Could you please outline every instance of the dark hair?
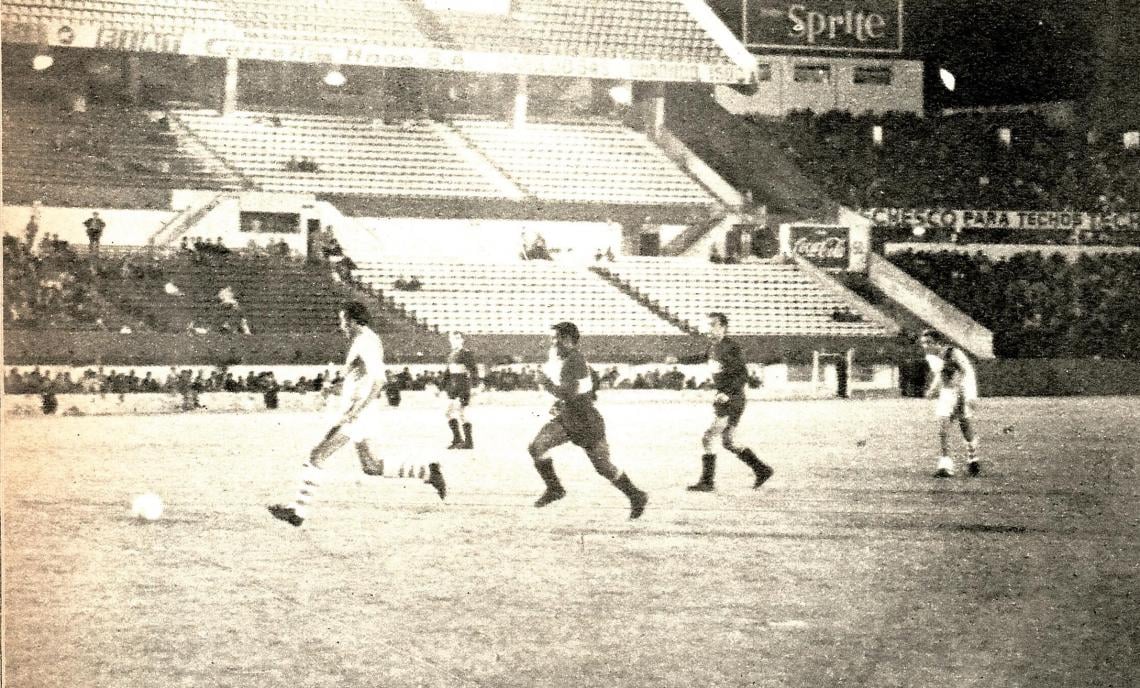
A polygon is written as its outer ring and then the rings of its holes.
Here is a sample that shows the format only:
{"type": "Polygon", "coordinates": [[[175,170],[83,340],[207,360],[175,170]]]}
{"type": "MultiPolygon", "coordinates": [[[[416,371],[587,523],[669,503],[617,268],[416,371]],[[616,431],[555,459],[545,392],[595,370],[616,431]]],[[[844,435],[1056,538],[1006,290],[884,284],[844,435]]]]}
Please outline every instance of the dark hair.
{"type": "Polygon", "coordinates": [[[939,331],[935,329],[927,329],[923,330],[919,338],[920,340],[925,339],[929,339],[937,343],[944,343],[947,341],[945,336],[939,331]]]}
{"type": "Polygon", "coordinates": [[[710,312],[708,315],[709,318],[716,321],[720,326],[724,327],[728,327],[728,319],[726,315],[720,312],[710,312]]]}
{"type": "Polygon", "coordinates": [[[366,305],[358,301],[349,301],[344,304],[341,309],[344,313],[347,320],[351,321],[363,326],[369,326],[372,318],[366,305]]]}
{"type": "Polygon", "coordinates": [[[557,324],[552,327],[553,330],[558,337],[569,337],[574,344],[578,343],[580,336],[577,326],[571,322],[565,321],[557,324]]]}

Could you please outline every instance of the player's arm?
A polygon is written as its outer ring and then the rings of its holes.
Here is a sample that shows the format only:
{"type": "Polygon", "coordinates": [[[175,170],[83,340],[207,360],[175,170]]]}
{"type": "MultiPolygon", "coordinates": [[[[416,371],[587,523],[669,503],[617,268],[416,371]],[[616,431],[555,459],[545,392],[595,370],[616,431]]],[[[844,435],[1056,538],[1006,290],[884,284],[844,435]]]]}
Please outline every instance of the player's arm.
{"type": "Polygon", "coordinates": [[[709,361],[709,355],[707,351],[705,351],[698,354],[686,355],[677,357],[678,364],[691,365],[703,364],[709,361]]]}
{"type": "Polygon", "coordinates": [[[924,398],[934,398],[937,394],[940,386],[941,370],[942,370],[941,359],[927,355],[926,360],[930,374],[928,385],[924,393],[924,398]]]}

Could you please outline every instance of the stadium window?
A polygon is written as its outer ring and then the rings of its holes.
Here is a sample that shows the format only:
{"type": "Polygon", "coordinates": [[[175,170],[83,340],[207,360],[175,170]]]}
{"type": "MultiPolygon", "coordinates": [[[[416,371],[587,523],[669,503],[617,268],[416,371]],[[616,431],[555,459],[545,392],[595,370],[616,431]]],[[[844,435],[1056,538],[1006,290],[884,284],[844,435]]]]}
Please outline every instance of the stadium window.
{"type": "Polygon", "coordinates": [[[804,83],[830,83],[830,77],[831,69],[829,65],[807,64],[795,65],[793,75],[794,81],[804,83]]]}
{"type": "Polygon", "coordinates": [[[892,69],[888,66],[856,66],[854,70],[854,84],[890,85],[892,80],[892,69]]]}
{"type": "Polygon", "coordinates": [[[757,68],[757,81],[761,82],[772,81],[772,65],[769,63],[758,63],[757,68]]]}

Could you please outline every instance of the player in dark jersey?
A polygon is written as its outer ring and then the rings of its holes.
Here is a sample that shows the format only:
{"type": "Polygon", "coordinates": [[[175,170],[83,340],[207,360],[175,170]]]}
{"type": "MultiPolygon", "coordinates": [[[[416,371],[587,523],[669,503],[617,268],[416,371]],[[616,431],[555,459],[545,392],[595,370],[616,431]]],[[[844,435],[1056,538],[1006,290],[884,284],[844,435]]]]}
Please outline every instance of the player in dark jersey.
{"type": "Polygon", "coordinates": [[[448,449],[473,449],[472,426],[465,417],[465,410],[470,402],[472,390],[479,382],[478,371],[473,354],[464,347],[464,334],[452,331],[449,335],[449,341],[452,349],[449,355],[447,369],[444,376],[443,385],[449,399],[446,415],[452,435],[452,441],[448,449]],[[463,431],[462,436],[460,432],[461,426],[463,431]]]}
{"type": "Polygon", "coordinates": [[[546,490],[535,503],[535,507],[543,507],[564,497],[566,493],[555,472],[553,462],[546,454],[555,447],[570,442],[584,449],[597,472],[611,482],[630,499],[630,519],[640,518],[648,501],[648,495],[633,484],[627,475],[611,462],[604,421],[595,407],[597,379],[578,347],[579,330],[572,322],[561,322],[553,327],[552,347],[539,379],[542,388],[557,398],[551,412],[554,417],[540,429],[528,448],[536,468],[546,485],[546,490]]]}
{"type": "Polygon", "coordinates": [[[718,434],[724,447],[734,454],[755,473],[754,489],[762,486],[773,474],[773,469],[758,458],[750,448],[735,446],[734,435],[746,405],[744,390],[748,377],[747,369],[742,350],[738,343],[727,336],[728,320],[723,313],[714,312],[709,314],[709,330],[710,346],[703,356],[682,358],[683,362],[690,363],[708,361],[716,394],[713,405],[714,420],[702,436],[703,455],[701,476],[697,483],[688,487],[689,491],[708,492],[715,490],[715,476],[716,456],[713,452],[713,444],[718,434]]]}

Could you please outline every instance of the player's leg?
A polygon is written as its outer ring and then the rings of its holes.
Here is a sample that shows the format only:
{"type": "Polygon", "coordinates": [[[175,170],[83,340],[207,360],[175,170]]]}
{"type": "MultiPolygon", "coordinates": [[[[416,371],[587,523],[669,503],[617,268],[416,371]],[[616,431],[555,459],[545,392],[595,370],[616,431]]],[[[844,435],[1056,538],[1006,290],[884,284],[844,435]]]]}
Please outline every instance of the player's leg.
{"type": "Polygon", "coordinates": [[[631,508],[630,519],[638,519],[643,512],[648,501],[648,495],[634,485],[625,472],[617,468],[611,461],[609,448],[607,440],[603,437],[585,451],[596,471],[619,489],[630,501],[631,508]]]}
{"type": "Polygon", "coordinates": [[[441,470],[440,463],[436,462],[428,463],[429,474],[427,478],[424,482],[435,489],[441,500],[445,498],[447,489],[445,480],[441,470]]]}
{"type": "Polygon", "coordinates": [[[950,455],[949,436],[951,425],[955,418],[955,411],[959,400],[954,390],[942,389],[935,403],[935,414],[939,423],[939,434],[940,452],[934,477],[941,478],[953,477],[954,471],[953,461],[950,455]]]}
{"type": "Polygon", "coordinates": [[[759,488],[773,475],[774,471],[769,465],[759,459],[751,449],[746,447],[738,447],[735,443],[735,433],[744,410],[744,400],[741,396],[739,400],[732,402],[727,418],[727,422],[721,433],[722,446],[734,454],[754,472],[755,479],[753,489],[759,488]]]}
{"type": "Polygon", "coordinates": [[[546,486],[546,490],[535,503],[535,507],[542,507],[564,497],[565,492],[554,469],[553,462],[547,455],[551,449],[567,442],[569,438],[563,426],[555,420],[550,420],[539,431],[528,447],[528,451],[533,459],[536,470],[542,478],[546,486]]]}
{"type": "Polygon", "coordinates": [[[374,476],[382,476],[384,473],[384,464],[383,460],[378,458],[378,452],[376,452],[372,441],[368,439],[364,439],[355,443],[356,448],[362,471],[367,475],[374,476]]]}
{"type": "Polygon", "coordinates": [[[939,417],[939,431],[940,453],[936,468],[935,477],[941,478],[952,477],[954,473],[954,466],[953,461],[950,455],[949,444],[949,440],[950,428],[953,421],[949,416],[939,417]]]}
{"type": "Polygon", "coordinates": [[[465,411],[470,402],[470,396],[469,392],[465,392],[459,396],[459,400],[458,420],[463,431],[463,440],[461,448],[469,450],[473,448],[472,424],[466,418],[465,411]]]}
{"type": "Polygon", "coordinates": [[[687,490],[706,492],[713,491],[715,484],[715,476],[716,456],[712,449],[717,438],[721,435],[727,426],[728,421],[727,416],[715,415],[712,422],[701,436],[703,452],[701,459],[702,465],[701,475],[697,483],[688,486],[687,490]]]}
{"type": "Polygon", "coordinates": [[[310,453],[309,461],[303,464],[298,480],[298,489],[293,501],[286,505],[275,504],[267,507],[274,517],[299,527],[307,516],[309,508],[323,480],[323,463],[334,453],[346,444],[350,438],[342,430],[341,426],[334,426],[310,453]]]}
{"type": "Polygon", "coordinates": [[[958,421],[960,429],[967,445],[967,471],[970,476],[976,476],[980,474],[980,463],[977,456],[978,440],[972,421],[973,411],[971,401],[964,399],[961,403],[958,414],[958,421]]]}
{"type": "Polygon", "coordinates": [[[460,433],[460,419],[461,409],[458,399],[449,395],[449,400],[446,415],[448,422],[448,426],[452,433],[452,441],[447,449],[458,449],[462,448],[463,442],[463,438],[460,433]]]}

